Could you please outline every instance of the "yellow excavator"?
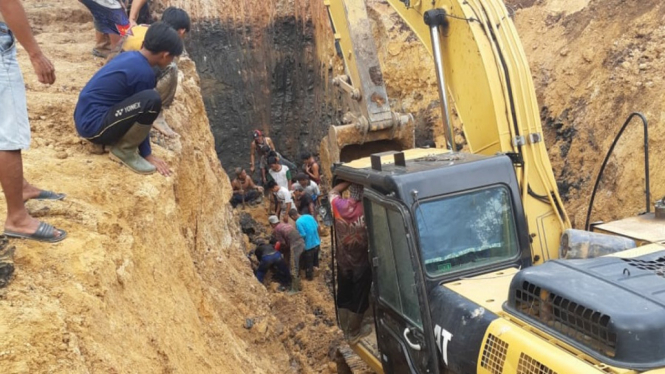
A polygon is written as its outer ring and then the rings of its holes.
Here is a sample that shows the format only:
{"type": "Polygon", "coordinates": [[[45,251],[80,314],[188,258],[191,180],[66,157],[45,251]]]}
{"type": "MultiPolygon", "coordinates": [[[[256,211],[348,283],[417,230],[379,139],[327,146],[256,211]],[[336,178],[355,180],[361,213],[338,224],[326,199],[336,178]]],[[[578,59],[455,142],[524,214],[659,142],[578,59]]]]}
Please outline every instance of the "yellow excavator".
{"type": "Polygon", "coordinates": [[[332,181],[345,180],[365,186],[364,203],[373,280],[371,296],[375,332],[351,347],[374,371],[389,373],[489,373],[494,374],[665,373],[665,245],[665,223],[662,210],[614,222],[594,224],[591,231],[572,230],[561,200],[544,143],[537,101],[529,67],[510,14],[501,0],[387,0],[432,55],[438,82],[447,149],[413,147],[413,119],[407,114],[393,112],[390,105],[364,0],[324,0],[332,23],[337,51],[345,61],[345,73],[332,81],[347,99],[347,111],[340,125],[331,127],[320,148],[324,161],[333,164],[332,181]],[[454,105],[470,152],[456,151],[450,114],[454,105]]]}

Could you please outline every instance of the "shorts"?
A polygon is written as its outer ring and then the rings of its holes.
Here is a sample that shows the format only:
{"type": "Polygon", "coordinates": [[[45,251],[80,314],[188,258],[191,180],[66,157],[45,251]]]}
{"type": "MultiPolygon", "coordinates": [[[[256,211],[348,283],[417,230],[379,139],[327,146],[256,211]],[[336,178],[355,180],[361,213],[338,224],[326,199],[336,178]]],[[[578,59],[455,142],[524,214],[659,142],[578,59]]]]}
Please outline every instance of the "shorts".
{"type": "Polygon", "coordinates": [[[126,34],[130,27],[129,19],[122,5],[116,0],[80,0],[91,12],[94,20],[94,24],[96,31],[106,34],[117,34],[123,36],[126,34]]]}
{"type": "Polygon", "coordinates": [[[16,41],[13,35],[5,23],[0,22],[0,114],[0,151],[12,151],[28,149],[30,144],[30,127],[28,117],[25,86],[21,71],[16,56],[16,41]]]}

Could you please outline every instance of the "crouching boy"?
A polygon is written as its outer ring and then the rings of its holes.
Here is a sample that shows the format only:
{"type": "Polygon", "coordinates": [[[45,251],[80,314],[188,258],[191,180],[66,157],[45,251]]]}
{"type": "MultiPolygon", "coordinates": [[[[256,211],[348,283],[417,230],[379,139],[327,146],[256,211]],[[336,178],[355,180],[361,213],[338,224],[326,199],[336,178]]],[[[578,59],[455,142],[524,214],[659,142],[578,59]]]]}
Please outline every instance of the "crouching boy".
{"type": "Polygon", "coordinates": [[[142,174],[150,174],[157,170],[163,175],[170,175],[170,170],[164,161],[152,155],[149,134],[153,123],[161,111],[162,101],[156,89],[156,79],[153,66],[164,68],[183,52],[183,43],[177,32],[166,23],[158,22],[149,27],[141,50],[123,53],[116,57],[103,67],[94,75],[81,92],[75,111],[74,116],[77,131],[81,136],[95,144],[112,146],[110,157],[129,167],[132,171],[142,174]]]}

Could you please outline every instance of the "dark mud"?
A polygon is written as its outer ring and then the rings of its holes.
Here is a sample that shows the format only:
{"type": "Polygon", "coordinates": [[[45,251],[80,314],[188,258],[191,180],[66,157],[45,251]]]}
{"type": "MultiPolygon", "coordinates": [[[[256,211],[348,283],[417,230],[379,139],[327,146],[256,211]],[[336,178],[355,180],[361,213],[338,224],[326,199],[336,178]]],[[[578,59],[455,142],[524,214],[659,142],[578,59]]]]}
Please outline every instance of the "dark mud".
{"type": "Polygon", "coordinates": [[[275,20],[269,28],[246,26],[233,27],[216,22],[200,22],[194,28],[186,46],[196,63],[201,80],[201,88],[207,112],[215,139],[217,153],[225,169],[230,173],[236,166],[249,167],[249,148],[252,130],[260,129],[271,137],[280,153],[298,164],[300,153],[304,151],[318,151],[320,141],[326,133],[333,114],[325,90],[326,86],[316,54],[313,35],[313,26],[310,21],[288,17],[275,20]]]}

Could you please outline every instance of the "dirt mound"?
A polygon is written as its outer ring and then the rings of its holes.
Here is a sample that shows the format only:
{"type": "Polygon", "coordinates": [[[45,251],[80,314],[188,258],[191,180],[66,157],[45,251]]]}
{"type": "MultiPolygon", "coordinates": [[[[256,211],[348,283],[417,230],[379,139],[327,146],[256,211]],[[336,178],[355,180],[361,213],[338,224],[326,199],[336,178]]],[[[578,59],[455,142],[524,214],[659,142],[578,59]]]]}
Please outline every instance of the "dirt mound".
{"type": "MultiPolygon", "coordinates": [[[[665,5],[657,0],[634,2],[595,0],[550,0],[533,2],[507,1],[516,8],[514,18],[530,63],[543,116],[543,124],[547,144],[560,188],[573,224],[578,227],[583,225],[591,192],[602,161],[620,127],[632,111],[639,111],[645,115],[650,124],[651,180],[652,201],[665,195],[665,170],[658,161],[664,154],[659,145],[665,136],[662,126],[665,84],[661,73],[665,67],[663,48],[665,5]]],[[[592,220],[609,220],[634,215],[645,210],[645,195],[641,124],[637,121],[626,130],[609,163],[596,200],[592,220]]]]}

